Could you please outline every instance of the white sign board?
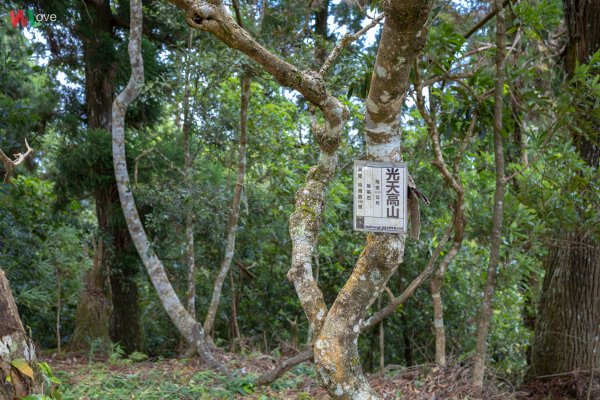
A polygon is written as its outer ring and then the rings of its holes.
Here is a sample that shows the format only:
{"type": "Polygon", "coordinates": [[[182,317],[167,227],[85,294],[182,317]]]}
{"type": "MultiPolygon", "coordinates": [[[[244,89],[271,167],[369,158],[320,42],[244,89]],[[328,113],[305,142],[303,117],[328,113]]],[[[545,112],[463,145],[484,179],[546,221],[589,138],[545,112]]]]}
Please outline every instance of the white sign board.
{"type": "Polygon", "coordinates": [[[407,195],[408,173],[406,163],[389,162],[354,161],[354,229],[361,231],[395,233],[407,233],[407,195]]]}

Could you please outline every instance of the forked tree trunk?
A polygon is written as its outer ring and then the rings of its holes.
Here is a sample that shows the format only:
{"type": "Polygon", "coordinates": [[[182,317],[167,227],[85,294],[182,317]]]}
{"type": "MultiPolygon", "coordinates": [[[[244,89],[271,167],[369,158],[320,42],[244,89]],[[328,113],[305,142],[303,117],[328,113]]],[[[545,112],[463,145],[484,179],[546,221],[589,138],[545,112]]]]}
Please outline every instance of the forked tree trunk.
{"type": "MultiPolygon", "coordinates": [[[[234,21],[221,1],[168,0],[187,12],[186,19],[191,26],[210,32],[228,46],[240,50],[260,64],[281,84],[296,90],[321,111],[325,120],[325,126],[315,126],[313,133],[320,150],[318,164],[309,170],[305,184],[296,194],[296,208],[289,221],[292,244],[292,264],[287,276],[293,283],[310,325],[317,338],[314,349],[319,380],[333,398],[350,399],[362,399],[377,398],[361,371],[357,345],[362,319],[370,306],[383,289],[403,257],[405,235],[371,234],[351,276],[328,313],[323,295],[313,276],[312,261],[320,230],[327,188],[336,171],[337,161],[336,151],[341,139],[341,130],[348,116],[346,108],[328,92],[322,75],[332,63],[345,43],[335,49],[319,72],[303,71],[279,58],[261,46],[242,28],[234,21]]],[[[368,98],[366,125],[370,158],[374,160],[400,161],[400,113],[408,85],[408,76],[413,59],[424,46],[426,35],[425,24],[432,2],[428,0],[395,0],[384,3],[386,18],[368,98]]],[[[361,30],[358,35],[347,39],[354,40],[366,30],[361,30]]],[[[375,26],[380,19],[376,19],[369,27],[375,26]]]]}
{"type": "MultiPolygon", "coordinates": [[[[314,346],[314,354],[319,380],[334,399],[373,399],[378,398],[362,373],[357,344],[362,320],[370,306],[383,290],[403,259],[406,234],[377,234],[368,234],[367,244],[360,256],[351,276],[340,292],[325,319],[314,346]]],[[[408,85],[410,69],[416,56],[423,48],[427,34],[425,25],[431,5],[431,1],[411,1],[405,0],[384,3],[385,20],[366,104],[366,128],[367,150],[370,159],[380,161],[401,161],[401,133],[400,116],[408,85]]]]}
{"type": "MultiPolygon", "coordinates": [[[[545,262],[545,273],[532,347],[531,376],[538,376],[562,373],[584,369],[600,368],[600,299],[600,240],[582,229],[578,231],[557,232],[545,262]]],[[[565,64],[565,72],[570,79],[575,71],[576,63],[587,63],[590,56],[600,49],[600,1],[563,0],[564,11],[568,34],[565,64]]],[[[574,130],[573,135],[575,145],[581,157],[588,166],[596,170],[596,180],[600,157],[600,145],[598,135],[588,132],[589,137],[574,130]]],[[[594,127],[596,133],[600,130],[600,125],[594,127]]]]}
{"type": "Polygon", "coordinates": [[[8,400],[19,399],[29,394],[43,394],[43,379],[36,363],[35,349],[32,341],[28,338],[22,325],[14,299],[11,292],[9,284],[4,271],[0,267],[0,400],[8,400]]]}
{"type": "Polygon", "coordinates": [[[125,115],[129,104],[138,97],[141,92],[144,82],[144,73],[141,44],[142,26],[142,7],[141,0],[130,0],[130,34],[128,48],[131,66],[131,77],[125,89],[117,97],[113,103],[112,124],[113,142],[113,161],[120,200],[130,233],[139,255],[143,262],[165,310],[180,333],[189,343],[195,346],[201,359],[211,367],[226,373],[228,372],[214,359],[206,343],[202,327],[187,311],[177,296],[167,276],[164,266],[151,246],[139,216],[131,188],[126,162],[125,149],[125,115]]]}
{"type": "Polygon", "coordinates": [[[247,136],[248,116],[248,109],[249,103],[251,78],[249,72],[244,71],[241,77],[240,126],[240,130],[238,154],[238,168],[232,203],[231,212],[227,227],[227,239],[224,258],[221,264],[219,272],[215,280],[211,301],[209,306],[204,324],[204,331],[208,334],[213,331],[214,323],[218,310],[223,286],[231,265],[235,251],[235,245],[239,214],[241,197],[244,186],[246,167],[247,136]]]}

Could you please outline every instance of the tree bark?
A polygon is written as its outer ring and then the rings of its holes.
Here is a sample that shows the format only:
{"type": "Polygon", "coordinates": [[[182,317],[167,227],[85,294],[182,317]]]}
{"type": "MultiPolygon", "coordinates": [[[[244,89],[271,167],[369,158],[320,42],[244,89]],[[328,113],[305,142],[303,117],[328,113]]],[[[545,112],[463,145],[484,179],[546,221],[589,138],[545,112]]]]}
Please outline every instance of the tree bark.
{"type": "MultiPolygon", "coordinates": [[[[138,289],[136,278],[139,261],[134,251],[132,254],[132,244],[127,231],[119,227],[120,236],[126,242],[128,247],[116,252],[114,261],[110,266],[110,275],[112,310],[110,325],[111,340],[115,343],[119,343],[126,354],[144,350],[144,336],[140,318],[138,289]]],[[[114,244],[118,247],[122,246],[123,241],[119,241],[114,244]]]]}
{"type": "MultiPolygon", "coordinates": [[[[185,70],[185,85],[183,103],[183,123],[182,127],[184,162],[184,166],[183,171],[188,193],[191,193],[193,184],[192,177],[193,161],[190,150],[190,133],[192,116],[190,112],[190,68],[189,57],[191,50],[193,31],[190,27],[189,31],[187,47],[187,56],[185,70]]],[[[188,267],[187,286],[187,312],[196,319],[195,300],[196,293],[195,290],[196,283],[195,278],[195,251],[194,228],[194,214],[190,207],[186,212],[186,220],[185,224],[186,234],[186,259],[188,267]]]]}
{"type": "Polygon", "coordinates": [[[327,52],[327,48],[326,44],[329,39],[328,34],[329,0],[318,0],[310,4],[315,8],[314,15],[315,22],[314,31],[316,36],[315,39],[316,42],[314,52],[314,58],[317,68],[325,63],[327,52]]]}
{"type": "Polygon", "coordinates": [[[598,345],[600,329],[600,248],[591,237],[578,233],[570,232],[563,235],[564,241],[558,242],[551,248],[545,262],[546,272],[539,305],[534,341],[532,347],[532,362],[530,376],[541,376],[600,367],[600,349],[598,345]]]}
{"type": "Polygon", "coordinates": [[[68,346],[69,350],[75,351],[90,348],[90,339],[95,341],[101,346],[97,349],[106,354],[110,352],[111,346],[110,333],[109,335],[110,304],[107,293],[102,290],[109,286],[105,283],[108,278],[107,276],[106,265],[102,260],[104,253],[104,246],[102,240],[92,241],[94,250],[92,267],[86,274],[84,280],[84,289],[80,295],[76,311],[75,328],[72,339],[68,346]]]}
{"type": "Polygon", "coordinates": [[[238,168],[231,211],[227,227],[227,239],[224,258],[221,264],[219,272],[215,281],[211,301],[209,306],[204,324],[204,328],[205,332],[213,332],[214,324],[220,301],[223,285],[229,271],[235,251],[235,245],[239,214],[241,197],[244,185],[246,166],[247,137],[248,115],[248,111],[250,92],[251,77],[249,71],[244,71],[241,76],[240,89],[241,94],[240,107],[240,130],[238,154],[238,168]]]}
{"type": "MultiPolygon", "coordinates": [[[[385,352],[384,323],[383,319],[379,324],[379,372],[383,377],[385,370],[384,372],[385,362],[385,352]]],[[[381,294],[378,300],[378,309],[381,310],[381,294]]]]}
{"type": "MultiPolygon", "coordinates": [[[[317,366],[317,376],[332,397],[336,399],[361,399],[378,398],[362,373],[357,345],[362,320],[373,302],[384,289],[388,281],[403,259],[406,234],[368,234],[366,247],[361,254],[351,276],[340,292],[326,317],[315,344],[314,355],[317,366]]],[[[370,88],[366,103],[366,136],[368,158],[380,161],[401,161],[401,142],[400,114],[408,86],[410,68],[415,58],[425,44],[426,34],[425,24],[431,5],[431,1],[392,1],[384,4],[385,19],[370,88]]]]}
{"type": "Polygon", "coordinates": [[[56,291],[57,289],[56,310],[56,319],[55,324],[56,330],[55,335],[56,333],[57,354],[61,354],[61,334],[60,330],[61,316],[61,309],[62,305],[61,292],[61,278],[60,271],[56,268],[56,276],[57,284],[56,291]]]}
{"type": "MultiPolygon", "coordinates": [[[[532,346],[531,370],[529,375],[534,377],[600,367],[600,350],[597,339],[600,335],[600,240],[584,229],[585,221],[581,221],[581,229],[556,233],[545,262],[545,273],[532,346]]],[[[564,12],[568,35],[565,63],[565,71],[568,78],[573,76],[577,62],[586,63],[591,55],[600,49],[600,1],[563,0],[564,12]]],[[[592,134],[588,136],[574,131],[572,133],[577,150],[586,164],[597,171],[599,166],[600,148],[597,135],[592,134]]],[[[600,126],[595,126],[596,133],[600,130],[600,126]]]]}
{"type": "Polygon", "coordinates": [[[36,362],[35,348],[32,341],[28,338],[21,322],[15,301],[12,295],[9,284],[4,271],[0,267],[0,396],[0,400],[8,400],[19,399],[29,394],[43,394],[43,378],[36,362]]]}
{"type": "MultiPolygon", "coordinates": [[[[101,286],[86,288],[89,292],[82,295],[79,310],[87,315],[78,315],[76,319],[76,329],[88,335],[105,334],[103,325],[108,318],[110,322],[108,337],[95,336],[83,337],[71,343],[77,348],[88,348],[89,339],[104,343],[119,342],[127,353],[143,350],[143,332],[139,318],[138,291],[135,279],[137,272],[137,260],[131,260],[132,243],[120,209],[116,182],[112,178],[95,189],[94,195],[98,225],[106,241],[103,273],[109,274],[112,279],[87,279],[86,284],[97,284],[101,286]],[[88,301],[96,303],[81,304],[88,301]],[[102,316],[100,312],[109,312],[102,316]]],[[[113,56],[113,19],[109,0],[82,3],[81,13],[87,16],[84,22],[86,26],[77,32],[82,42],[85,77],[85,84],[87,128],[97,130],[111,131],[111,108],[114,95],[113,86],[116,69],[116,62],[113,56]]],[[[110,164],[93,166],[101,172],[112,176],[110,164]]]]}
{"type": "Polygon", "coordinates": [[[141,93],[144,81],[144,73],[141,44],[142,26],[142,7],[141,0],[130,0],[130,37],[128,48],[131,66],[131,77],[125,89],[114,99],[112,116],[113,122],[112,128],[113,140],[113,161],[120,200],[130,233],[139,255],[143,262],[157,291],[162,304],[172,321],[186,340],[195,346],[201,359],[211,367],[223,372],[227,371],[213,357],[206,343],[202,327],[187,311],[177,296],[166,274],[164,266],[151,246],[139,216],[133,196],[126,164],[125,147],[125,116],[128,105],[141,93]]]}
{"type": "Polygon", "coordinates": [[[241,336],[237,319],[237,299],[235,286],[233,272],[230,268],[229,274],[230,288],[232,296],[231,305],[231,328],[232,338],[230,347],[232,352],[235,351],[235,345],[236,341],[240,343],[241,336]]]}
{"type": "Polygon", "coordinates": [[[496,78],[494,90],[494,124],[493,129],[496,183],[495,187],[489,264],[487,270],[487,274],[482,303],[477,321],[476,350],[474,359],[472,383],[477,390],[481,390],[483,386],[487,348],[487,340],[491,316],[496,274],[499,261],[502,229],[503,225],[503,208],[505,188],[505,175],[504,171],[505,165],[502,131],[505,49],[505,35],[504,12],[502,0],[495,0],[495,7],[497,11],[496,20],[496,78]]]}

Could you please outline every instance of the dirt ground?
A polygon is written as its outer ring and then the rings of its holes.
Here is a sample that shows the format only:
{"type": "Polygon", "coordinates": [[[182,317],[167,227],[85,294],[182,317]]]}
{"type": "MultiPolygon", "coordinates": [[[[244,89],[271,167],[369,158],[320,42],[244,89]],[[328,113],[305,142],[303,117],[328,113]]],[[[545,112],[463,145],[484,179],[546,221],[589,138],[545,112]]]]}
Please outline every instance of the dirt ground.
{"type": "MultiPolygon", "coordinates": [[[[468,365],[454,365],[449,367],[441,368],[431,365],[424,365],[407,368],[392,366],[387,366],[385,376],[378,374],[370,375],[369,380],[374,389],[385,399],[420,400],[458,400],[475,399],[473,388],[469,384],[470,373],[468,365]]],[[[511,387],[507,382],[489,381],[480,399],[523,400],[600,400],[600,377],[590,380],[589,373],[580,373],[535,380],[517,388],[511,387]]],[[[205,368],[196,360],[162,359],[160,360],[148,360],[132,364],[104,362],[94,364],[105,369],[105,374],[124,375],[135,373],[150,377],[163,376],[167,379],[177,370],[178,379],[184,382],[187,375],[191,383],[211,386],[210,382],[194,383],[192,376],[205,368]]],[[[292,370],[282,378],[282,385],[254,388],[251,393],[245,395],[235,394],[235,398],[260,399],[328,399],[329,397],[318,385],[316,381],[303,371],[292,370]]],[[[65,385],[76,385],[85,379],[85,374],[90,374],[92,370],[88,359],[80,354],[46,359],[53,369],[61,374],[65,385]]],[[[238,354],[220,353],[217,356],[233,370],[237,370],[241,374],[259,375],[276,365],[276,360],[272,356],[255,354],[246,358],[238,354]]]]}

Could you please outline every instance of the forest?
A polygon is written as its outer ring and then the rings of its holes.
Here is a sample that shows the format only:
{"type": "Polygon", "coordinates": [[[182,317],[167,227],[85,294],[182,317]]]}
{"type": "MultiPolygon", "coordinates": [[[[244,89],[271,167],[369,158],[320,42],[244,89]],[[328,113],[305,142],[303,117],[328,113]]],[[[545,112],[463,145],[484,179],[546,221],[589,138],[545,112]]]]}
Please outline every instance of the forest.
{"type": "Polygon", "coordinates": [[[0,302],[0,400],[103,399],[500,399],[513,400],[600,399],[600,0],[0,0],[0,302]]]}

